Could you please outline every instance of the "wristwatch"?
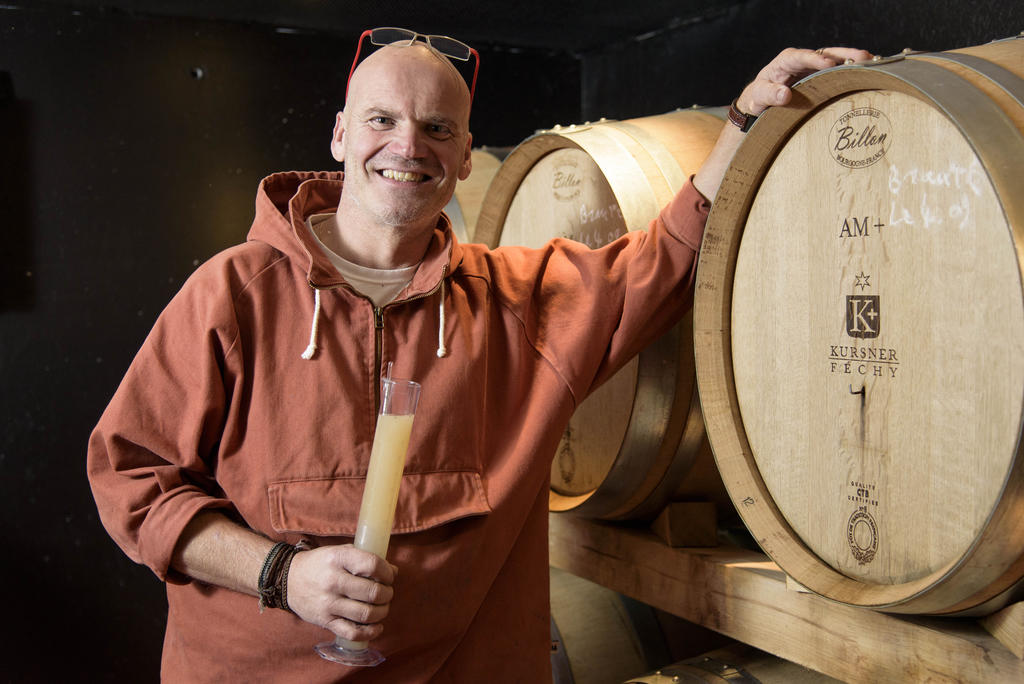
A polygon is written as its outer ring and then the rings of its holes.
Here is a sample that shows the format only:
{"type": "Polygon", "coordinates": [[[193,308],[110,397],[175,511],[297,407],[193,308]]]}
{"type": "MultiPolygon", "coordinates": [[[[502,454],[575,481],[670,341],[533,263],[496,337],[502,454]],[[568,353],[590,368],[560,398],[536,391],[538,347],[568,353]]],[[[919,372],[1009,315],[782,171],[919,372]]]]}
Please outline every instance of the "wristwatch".
{"type": "Polygon", "coordinates": [[[759,116],[744,113],[739,110],[736,99],[734,99],[731,104],[728,111],[728,117],[730,122],[739,127],[742,132],[746,133],[759,116]]]}

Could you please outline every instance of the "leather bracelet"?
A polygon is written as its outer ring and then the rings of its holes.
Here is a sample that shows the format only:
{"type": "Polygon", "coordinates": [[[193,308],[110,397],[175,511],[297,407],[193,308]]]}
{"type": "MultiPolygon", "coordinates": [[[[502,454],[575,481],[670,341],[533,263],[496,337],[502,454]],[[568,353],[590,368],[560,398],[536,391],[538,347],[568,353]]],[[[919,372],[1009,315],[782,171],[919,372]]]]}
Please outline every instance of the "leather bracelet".
{"type": "Polygon", "coordinates": [[[259,607],[261,614],[266,607],[283,609],[292,612],[287,603],[287,581],[291,563],[299,549],[284,542],[278,542],[270,551],[265,559],[258,579],[259,607]]]}
{"type": "Polygon", "coordinates": [[[734,99],[729,107],[728,114],[729,121],[740,128],[741,132],[746,133],[757,119],[759,116],[744,113],[740,111],[737,105],[737,99],[734,99]]]}

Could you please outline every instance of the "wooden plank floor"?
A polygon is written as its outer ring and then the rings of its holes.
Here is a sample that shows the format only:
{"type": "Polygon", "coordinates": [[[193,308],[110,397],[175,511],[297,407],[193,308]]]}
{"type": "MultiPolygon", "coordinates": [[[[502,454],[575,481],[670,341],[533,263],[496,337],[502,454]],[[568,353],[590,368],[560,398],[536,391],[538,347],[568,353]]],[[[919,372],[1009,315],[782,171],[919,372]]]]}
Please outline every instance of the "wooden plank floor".
{"type": "Polygon", "coordinates": [[[563,514],[551,514],[549,540],[551,565],[775,655],[847,682],[1024,682],[1024,662],[981,627],[975,619],[895,616],[844,605],[787,587],[786,575],[762,553],[729,547],[693,549],[671,548],[648,530],[577,518],[563,514]]]}

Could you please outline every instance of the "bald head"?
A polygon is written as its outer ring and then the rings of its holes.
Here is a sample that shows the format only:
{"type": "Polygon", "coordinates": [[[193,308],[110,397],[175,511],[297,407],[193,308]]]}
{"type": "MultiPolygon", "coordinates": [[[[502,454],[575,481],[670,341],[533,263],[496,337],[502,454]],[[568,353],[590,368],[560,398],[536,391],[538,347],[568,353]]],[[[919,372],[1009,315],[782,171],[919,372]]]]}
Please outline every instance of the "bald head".
{"type": "Polygon", "coordinates": [[[455,115],[463,131],[467,131],[471,102],[469,89],[458,70],[448,58],[423,42],[418,41],[410,45],[387,45],[376,51],[358,65],[350,80],[346,102],[346,111],[352,102],[358,103],[362,97],[371,96],[383,87],[393,87],[404,93],[418,93],[424,100],[445,108],[455,115]]]}

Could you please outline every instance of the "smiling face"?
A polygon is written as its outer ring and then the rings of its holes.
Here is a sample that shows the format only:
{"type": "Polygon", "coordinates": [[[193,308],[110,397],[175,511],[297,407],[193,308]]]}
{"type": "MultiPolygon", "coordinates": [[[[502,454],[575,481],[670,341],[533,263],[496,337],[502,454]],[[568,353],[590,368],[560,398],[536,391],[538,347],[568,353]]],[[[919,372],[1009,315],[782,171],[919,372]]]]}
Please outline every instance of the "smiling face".
{"type": "Polygon", "coordinates": [[[432,230],[441,211],[452,196],[457,180],[466,178],[470,172],[471,138],[468,129],[470,98],[465,82],[447,59],[419,43],[411,46],[386,46],[361,62],[350,82],[345,110],[338,114],[331,146],[334,158],[345,163],[345,180],[338,212],[339,225],[353,224],[366,228],[386,226],[408,228],[416,234],[432,230]]]}

